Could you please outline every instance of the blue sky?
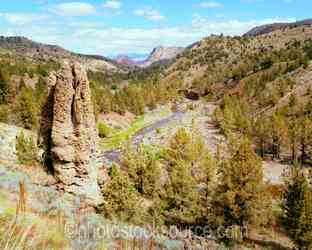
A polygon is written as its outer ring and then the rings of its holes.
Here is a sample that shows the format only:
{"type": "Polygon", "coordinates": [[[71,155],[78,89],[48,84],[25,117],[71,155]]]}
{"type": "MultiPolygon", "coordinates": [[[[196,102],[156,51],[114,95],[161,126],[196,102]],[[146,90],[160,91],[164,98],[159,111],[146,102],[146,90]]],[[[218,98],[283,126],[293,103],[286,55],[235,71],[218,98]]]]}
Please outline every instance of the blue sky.
{"type": "Polygon", "coordinates": [[[0,7],[0,35],[10,36],[15,35],[22,35],[39,42],[55,44],[76,52],[101,55],[113,57],[119,54],[127,54],[139,56],[148,54],[155,46],[186,46],[200,39],[213,33],[222,33],[232,35],[242,34],[254,26],[272,22],[285,22],[311,18],[312,0],[306,0],[136,0],[83,0],[79,1],[51,0],[14,0],[6,1],[2,0],[0,7]]]}

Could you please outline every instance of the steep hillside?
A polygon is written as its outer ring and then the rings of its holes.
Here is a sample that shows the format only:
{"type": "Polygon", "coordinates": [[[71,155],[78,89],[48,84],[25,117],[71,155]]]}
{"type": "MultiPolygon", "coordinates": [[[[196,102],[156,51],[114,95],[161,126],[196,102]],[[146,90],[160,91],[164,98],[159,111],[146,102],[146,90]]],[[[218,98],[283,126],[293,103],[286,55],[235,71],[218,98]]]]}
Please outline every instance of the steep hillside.
{"type": "Polygon", "coordinates": [[[202,94],[206,94],[217,88],[235,85],[236,82],[249,75],[254,74],[263,69],[271,67],[275,63],[293,63],[299,60],[302,56],[302,52],[298,47],[303,46],[303,41],[307,41],[312,38],[312,27],[307,27],[304,29],[301,27],[276,31],[271,33],[253,37],[238,37],[210,36],[191,46],[178,56],[174,63],[172,64],[163,72],[165,76],[164,81],[171,79],[182,82],[186,88],[191,88],[196,89],[202,94]]]}
{"type": "Polygon", "coordinates": [[[120,71],[120,66],[115,62],[107,58],[101,56],[91,55],[84,55],[71,52],[60,47],[55,45],[48,45],[40,43],[35,42],[27,38],[23,37],[8,37],[0,36],[0,48],[6,50],[13,52],[18,56],[27,58],[36,61],[46,62],[50,60],[57,61],[67,59],[79,62],[85,66],[88,70],[97,71],[101,71],[105,72],[110,71],[120,71]]]}
{"type": "Polygon", "coordinates": [[[264,25],[256,27],[255,27],[246,33],[245,36],[255,36],[265,34],[278,30],[289,28],[301,27],[306,26],[311,26],[312,24],[312,19],[306,19],[306,20],[294,22],[292,23],[277,23],[264,25]]]}

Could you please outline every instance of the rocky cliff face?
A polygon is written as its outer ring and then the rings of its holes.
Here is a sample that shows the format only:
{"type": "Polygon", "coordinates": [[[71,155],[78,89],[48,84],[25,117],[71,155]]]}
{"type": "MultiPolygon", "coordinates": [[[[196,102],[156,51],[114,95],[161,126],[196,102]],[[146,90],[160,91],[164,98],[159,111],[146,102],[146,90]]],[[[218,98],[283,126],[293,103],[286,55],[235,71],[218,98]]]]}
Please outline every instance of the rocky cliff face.
{"type": "Polygon", "coordinates": [[[184,48],[176,47],[158,47],[154,49],[149,56],[140,66],[143,67],[147,67],[155,63],[161,63],[166,62],[174,58],[179,54],[183,52],[184,48]]]}
{"type": "Polygon", "coordinates": [[[97,170],[95,157],[96,153],[96,148],[97,132],[91,98],[91,93],[86,72],[79,64],[67,64],[55,75],[50,77],[49,90],[46,104],[43,110],[43,119],[41,125],[41,132],[42,144],[48,145],[47,149],[52,158],[54,175],[60,183],[60,187],[66,192],[76,195],[84,196],[89,204],[96,205],[101,202],[101,196],[97,180],[97,170]]]}

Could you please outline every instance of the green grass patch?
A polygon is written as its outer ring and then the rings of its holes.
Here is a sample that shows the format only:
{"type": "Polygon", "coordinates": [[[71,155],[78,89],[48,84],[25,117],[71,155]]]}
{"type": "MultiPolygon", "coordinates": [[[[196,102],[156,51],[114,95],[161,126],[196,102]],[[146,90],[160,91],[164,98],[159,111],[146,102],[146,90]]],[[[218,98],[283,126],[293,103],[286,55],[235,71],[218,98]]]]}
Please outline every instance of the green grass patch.
{"type": "Polygon", "coordinates": [[[141,116],[137,118],[130,127],[124,130],[113,132],[111,134],[108,138],[105,138],[101,140],[101,146],[106,150],[114,149],[117,148],[130,138],[130,137],[141,129],[145,126],[144,118],[145,117],[141,116]]]}
{"type": "Polygon", "coordinates": [[[132,136],[140,130],[152,124],[157,121],[162,119],[166,117],[170,114],[170,110],[166,108],[165,108],[156,113],[148,113],[147,115],[139,116],[137,118],[131,125],[129,128],[122,130],[112,130],[107,138],[105,138],[101,139],[100,143],[103,150],[110,150],[118,148],[132,136]]]}
{"type": "Polygon", "coordinates": [[[11,55],[13,53],[11,51],[6,49],[0,48],[0,55],[7,55],[7,54],[11,55]]]}

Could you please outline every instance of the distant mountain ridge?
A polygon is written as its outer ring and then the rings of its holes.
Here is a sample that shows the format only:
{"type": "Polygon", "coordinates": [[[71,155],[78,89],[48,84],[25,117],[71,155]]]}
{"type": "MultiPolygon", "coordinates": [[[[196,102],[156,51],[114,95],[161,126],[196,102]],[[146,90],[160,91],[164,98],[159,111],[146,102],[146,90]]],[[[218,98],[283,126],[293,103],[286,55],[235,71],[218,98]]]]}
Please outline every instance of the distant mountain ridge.
{"type": "Polygon", "coordinates": [[[141,67],[147,67],[153,65],[151,64],[160,63],[164,63],[176,57],[176,56],[184,51],[184,48],[180,47],[164,47],[160,46],[153,49],[153,50],[146,60],[141,63],[141,67]]]}
{"type": "Polygon", "coordinates": [[[312,25],[312,19],[305,19],[305,20],[287,23],[278,23],[268,24],[252,28],[251,30],[244,34],[244,36],[255,36],[270,33],[277,30],[288,28],[293,28],[303,26],[308,26],[312,25]]]}
{"type": "Polygon", "coordinates": [[[0,36],[0,48],[14,52],[16,55],[38,61],[61,60],[73,60],[78,62],[85,66],[87,70],[99,71],[106,72],[127,71],[132,68],[138,67],[145,68],[155,64],[162,64],[167,62],[176,57],[180,53],[184,51],[184,48],[178,47],[155,47],[146,60],[140,61],[133,60],[131,57],[124,55],[117,56],[114,60],[98,55],[89,55],[72,52],[57,45],[43,44],[21,36],[0,36]]]}
{"type": "Polygon", "coordinates": [[[73,60],[77,61],[83,65],[89,70],[100,71],[117,71],[121,70],[118,64],[114,61],[105,57],[98,55],[87,55],[71,52],[59,46],[55,45],[51,45],[35,42],[25,37],[14,36],[10,37],[0,36],[0,48],[11,51],[20,56],[28,58],[34,60],[38,61],[59,60],[73,60]]]}
{"type": "Polygon", "coordinates": [[[138,61],[131,59],[131,57],[124,55],[120,55],[115,58],[115,61],[120,64],[125,66],[132,67],[138,67],[145,68],[151,66],[155,64],[163,64],[171,60],[184,51],[184,48],[180,47],[165,47],[162,46],[154,48],[147,58],[147,59],[142,61],[138,61]]]}
{"type": "Polygon", "coordinates": [[[114,59],[118,64],[126,66],[137,66],[138,64],[138,62],[137,62],[130,57],[126,55],[119,55],[114,59]]]}

